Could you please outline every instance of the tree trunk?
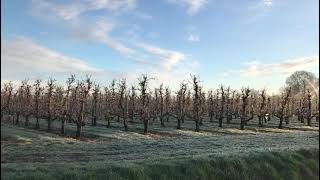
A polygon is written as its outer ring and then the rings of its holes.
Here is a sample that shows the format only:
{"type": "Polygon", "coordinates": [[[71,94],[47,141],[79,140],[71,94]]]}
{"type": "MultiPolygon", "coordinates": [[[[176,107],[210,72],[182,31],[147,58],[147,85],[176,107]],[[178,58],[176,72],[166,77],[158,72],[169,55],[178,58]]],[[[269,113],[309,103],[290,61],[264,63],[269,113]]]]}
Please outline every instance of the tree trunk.
{"type": "Polygon", "coordinates": [[[25,126],[28,127],[29,123],[29,115],[26,115],[25,118],[25,126]]]}
{"type": "Polygon", "coordinates": [[[107,128],[110,128],[110,118],[107,118],[107,128]]]}
{"type": "Polygon", "coordinates": [[[66,121],[64,118],[61,122],[61,134],[63,134],[64,136],[65,132],[66,121]]]}
{"type": "Polygon", "coordinates": [[[15,124],[18,125],[19,124],[20,114],[17,114],[16,119],[16,120],[15,124]]]}
{"type": "Polygon", "coordinates": [[[123,118],[123,123],[125,131],[128,131],[128,127],[126,122],[126,118],[123,118]]]}
{"type": "Polygon", "coordinates": [[[241,118],[240,127],[241,130],[244,130],[244,125],[245,119],[241,118]]]}
{"type": "Polygon", "coordinates": [[[70,116],[69,115],[68,122],[68,123],[72,123],[72,120],[70,116]]]}
{"type": "Polygon", "coordinates": [[[219,127],[222,127],[222,117],[219,117],[219,127]]]}
{"type": "Polygon", "coordinates": [[[95,115],[92,120],[92,125],[95,126],[97,125],[97,117],[95,115]]]}
{"type": "Polygon", "coordinates": [[[194,131],[199,132],[200,131],[199,124],[199,120],[196,120],[196,130],[194,131]]]}
{"type": "Polygon", "coordinates": [[[36,124],[35,129],[39,129],[40,127],[39,121],[39,117],[36,117],[36,124]]]}
{"type": "Polygon", "coordinates": [[[144,125],[144,133],[145,135],[148,134],[148,121],[146,120],[143,121],[144,125]]]}
{"type": "Polygon", "coordinates": [[[177,120],[177,129],[181,129],[181,121],[179,117],[177,120]]]}
{"type": "Polygon", "coordinates": [[[14,115],[10,115],[9,114],[8,119],[10,122],[12,119],[13,126],[15,124],[15,120],[14,115]]]}
{"type": "Polygon", "coordinates": [[[298,120],[302,123],[304,123],[304,118],[301,114],[300,112],[298,115],[298,120]]]}
{"type": "Polygon", "coordinates": [[[289,117],[285,117],[285,123],[288,124],[289,124],[289,117]]]}
{"type": "Polygon", "coordinates": [[[284,128],[282,126],[283,121],[283,117],[281,116],[280,118],[280,122],[278,128],[280,129],[284,128]]]}
{"type": "Polygon", "coordinates": [[[227,115],[227,124],[231,124],[230,123],[232,119],[232,115],[228,114],[230,115],[227,115]]]}
{"type": "Polygon", "coordinates": [[[307,125],[310,126],[311,126],[311,118],[309,116],[307,119],[307,125]]]}
{"type": "Polygon", "coordinates": [[[263,123],[262,117],[260,115],[258,116],[259,122],[259,126],[262,127],[263,126],[262,122],[263,123]]]}
{"type": "Polygon", "coordinates": [[[161,126],[164,127],[165,126],[163,120],[164,122],[163,117],[161,114],[160,118],[161,126]]]}
{"type": "Polygon", "coordinates": [[[130,116],[130,122],[133,122],[134,118],[134,113],[135,112],[131,111],[130,116]]]}
{"type": "Polygon", "coordinates": [[[81,138],[81,131],[82,127],[81,124],[77,124],[76,138],[79,139],[81,138]]]}
{"type": "Polygon", "coordinates": [[[308,99],[308,108],[307,121],[307,125],[310,126],[311,126],[312,112],[312,111],[311,107],[312,109],[311,104],[311,94],[308,99]]]}
{"type": "Polygon", "coordinates": [[[48,133],[51,129],[51,123],[52,125],[51,117],[49,117],[47,121],[48,122],[47,129],[48,133]]]}

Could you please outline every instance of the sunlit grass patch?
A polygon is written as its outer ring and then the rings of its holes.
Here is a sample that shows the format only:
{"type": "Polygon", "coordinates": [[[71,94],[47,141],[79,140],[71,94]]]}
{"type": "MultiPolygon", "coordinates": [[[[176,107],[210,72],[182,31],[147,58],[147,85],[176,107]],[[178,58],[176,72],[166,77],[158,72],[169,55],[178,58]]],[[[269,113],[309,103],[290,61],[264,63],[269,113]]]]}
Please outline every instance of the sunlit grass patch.
{"type": "Polygon", "coordinates": [[[291,133],[296,131],[293,130],[284,128],[282,129],[276,128],[262,127],[260,128],[251,128],[250,130],[258,132],[273,133],[291,133]]]}
{"type": "Polygon", "coordinates": [[[173,131],[177,132],[179,134],[189,136],[209,136],[212,134],[210,133],[205,131],[195,132],[194,130],[186,129],[178,129],[173,131]]]}
{"type": "Polygon", "coordinates": [[[23,144],[32,144],[32,140],[30,138],[26,138],[21,136],[16,135],[18,136],[15,136],[18,141],[21,141],[25,143],[23,144]]]}
{"type": "Polygon", "coordinates": [[[243,135],[252,134],[256,134],[256,131],[254,131],[250,129],[241,130],[236,128],[212,128],[207,130],[210,132],[215,133],[219,133],[233,135],[243,135]]]}
{"type": "Polygon", "coordinates": [[[21,145],[28,144],[32,144],[32,140],[29,138],[22,137],[18,135],[1,135],[1,144],[3,145],[12,144],[21,145]]]}
{"type": "Polygon", "coordinates": [[[317,126],[305,126],[307,125],[300,126],[294,125],[296,126],[292,126],[288,128],[294,130],[307,131],[319,131],[319,127],[317,126]]]}

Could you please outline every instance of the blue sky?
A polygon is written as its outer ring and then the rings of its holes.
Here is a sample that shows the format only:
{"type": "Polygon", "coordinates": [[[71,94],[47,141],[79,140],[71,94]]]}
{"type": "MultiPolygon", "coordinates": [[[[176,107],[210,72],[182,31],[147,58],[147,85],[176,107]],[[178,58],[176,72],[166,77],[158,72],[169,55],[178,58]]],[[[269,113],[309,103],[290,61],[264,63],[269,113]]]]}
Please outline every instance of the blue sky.
{"type": "Polygon", "coordinates": [[[315,0],[302,1],[298,0],[244,0],[238,1],[224,0],[161,0],[157,1],[143,0],[98,0],[60,1],[32,0],[28,1],[12,0],[1,0],[1,81],[43,78],[52,76],[61,81],[67,78],[68,74],[75,73],[81,77],[85,74],[91,74],[96,81],[104,85],[114,78],[125,78],[134,84],[141,73],[146,73],[155,78],[153,84],[164,83],[176,88],[179,82],[189,78],[189,74],[198,74],[206,88],[215,88],[220,84],[229,85],[234,88],[248,86],[259,89],[266,87],[270,92],[276,92],[284,83],[286,77],[296,70],[308,70],[319,76],[319,2],[315,0]]]}

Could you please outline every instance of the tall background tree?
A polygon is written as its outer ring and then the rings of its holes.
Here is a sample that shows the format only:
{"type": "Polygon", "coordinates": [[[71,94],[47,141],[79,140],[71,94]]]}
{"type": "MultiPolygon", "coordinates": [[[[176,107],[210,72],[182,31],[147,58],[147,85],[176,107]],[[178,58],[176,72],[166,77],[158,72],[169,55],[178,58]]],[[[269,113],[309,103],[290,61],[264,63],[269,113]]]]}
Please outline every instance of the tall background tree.
{"type": "Polygon", "coordinates": [[[307,89],[311,89],[315,91],[318,89],[319,89],[319,78],[316,77],[313,73],[305,71],[296,71],[286,79],[286,85],[289,87],[291,87],[291,91],[292,95],[295,95],[301,93],[306,93],[307,89]]]}
{"type": "Polygon", "coordinates": [[[293,97],[297,102],[295,115],[297,115],[298,119],[302,123],[304,123],[304,119],[307,119],[308,123],[308,125],[310,125],[312,116],[317,118],[315,119],[319,119],[319,104],[318,106],[319,100],[319,78],[314,75],[313,73],[305,71],[296,71],[286,79],[286,85],[291,88],[291,92],[293,97]],[[316,105],[313,109],[312,104],[316,105]]]}

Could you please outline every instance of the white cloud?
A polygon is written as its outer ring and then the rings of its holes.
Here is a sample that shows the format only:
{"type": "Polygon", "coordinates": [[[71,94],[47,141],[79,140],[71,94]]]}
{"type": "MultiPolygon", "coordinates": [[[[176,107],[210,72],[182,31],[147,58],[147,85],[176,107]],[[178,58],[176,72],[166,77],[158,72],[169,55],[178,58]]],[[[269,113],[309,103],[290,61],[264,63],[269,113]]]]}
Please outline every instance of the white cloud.
{"type": "Polygon", "coordinates": [[[141,68],[136,69],[136,73],[137,75],[144,74],[148,74],[148,76],[153,78],[153,79],[150,83],[151,88],[152,87],[159,87],[160,83],[164,83],[165,86],[169,86],[171,90],[177,90],[179,87],[180,82],[184,80],[188,80],[191,74],[197,73],[199,66],[198,62],[193,60],[188,60],[190,61],[185,61],[181,62],[176,66],[170,70],[159,68],[159,66],[148,66],[150,67],[145,66],[141,68]]]}
{"type": "MultiPolygon", "coordinates": [[[[91,1],[87,0],[77,1],[69,1],[63,4],[51,1],[41,0],[34,0],[33,2],[35,12],[50,18],[55,19],[58,25],[62,25],[67,28],[69,37],[72,37],[78,40],[98,43],[103,44],[123,54],[128,59],[136,63],[132,69],[141,68],[139,71],[131,70],[125,73],[112,72],[113,76],[120,77],[125,77],[128,79],[133,79],[133,77],[138,77],[138,73],[153,74],[156,79],[163,80],[169,80],[182,78],[182,72],[189,71],[187,75],[191,72],[190,70],[197,67],[197,62],[193,60],[187,55],[181,52],[167,49],[144,43],[139,44],[136,42],[144,42],[141,33],[145,37],[154,38],[158,36],[155,32],[149,33],[139,29],[138,25],[134,28],[130,27],[124,23],[119,21],[118,15],[130,15],[135,18],[144,19],[152,19],[153,17],[143,12],[139,11],[136,0],[97,0],[91,1]],[[91,16],[87,13],[92,13],[99,10],[99,16],[91,16]],[[121,31],[124,27],[130,29],[126,31],[121,31]],[[177,69],[180,69],[177,73],[177,69]]],[[[202,8],[204,1],[186,1],[185,4],[191,16],[196,13],[202,8]]],[[[107,73],[102,70],[101,74],[107,73]]]]}
{"type": "Polygon", "coordinates": [[[185,54],[182,52],[161,48],[156,46],[144,43],[140,43],[136,45],[144,51],[143,55],[142,53],[143,60],[140,62],[144,65],[140,68],[137,67],[136,74],[147,74],[155,79],[150,83],[151,87],[157,87],[161,83],[165,83],[163,84],[170,86],[174,91],[178,88],[180,82],[185,79],[189,78],[190,73],[196,73],[200,65],[199,65],[198,61],[194,60],[190,55],[185,54]],[[152,62],[149,61],[152,60],[152,62]]]}
{"type": "Polygon", "coordinates": [[[136,0],[98,0],[90,1],[86,0],[80,1],[75,1],[71,3],[61,4],[53,3],[48,1],[42,0],[33,0],[33,7],[36,12],[46,16],[55,17],[65,20],[67,27],[71,29],[71,34],[72,36],[82,40],[87,40],[102,43],[115,50],[121,53],[126,55],[134,52],[134,50],[128,47],[119,41],[111,35],[111,33],[117,25],[110,20],[105,18],[96,18],[88,20],[85,17],[79,16],[83,13],[96,10],[104,10],[120,12],[124,11],[128,11],[136,7],[136,0]]]}
{"type": "Polygon", "coordinates": [[[208,3],[208,0],[169,0],[169,2],[180,5],[181,6],[187,8],[187,13],[191,16],[195,15],[196,14],[201,10],[204,9],[205,5],[209,4],[208,3]]]}
{"type": "Polygon", "coordinates": [[[258,1],[253,3],[248,6],[248,9],[251,10],[255,10],[260,11],[272,8],[273,6],[274,5],[272,0],[260,0],[258,1]]]}
{"type": "Polygon", "coordinates": [[[78,3],[81,1],[71,4],[55,4],[49,1],[43,0],[32,0],[32,7],[33,13],[34,13],[45,16],[56,17],[60,18],[64,20],[69,20],[73,19],[77,17],[82,13],[85,12],[87,8],[82,3],[78,3]]]}
{"type": "Polygon", "coordinates": [[[120,42],[116,40],[110,36],[110,32],[113,30],[114,26],[115,25],[106,21],[101,20],[101,21],[96,22],[96,25],[92,28],[89,30],[88,34],[92,36],[96,41],[99,41],[106,44],[108,46],[124,54],[129,54],[134,53],[134,50],[130,48],[127,47],[120,42]]]}
{"type": "Polygon", "coordinates": [[[89,4],[88,10],[96,10],[105,9],[113,11],[126,11],[131,10],[136,8],[136,0],[87,0],[84,2],[89,4]]]}
{"type": "Polygon", "coordinates": [[[64,55],[58,52],[43,46],[27,38],[22,37],[18,37],[12,40],[1,40],[1,83],[9,81],[13,81],[19,84],[19,80],[27,78],[32,81],[39,78],[44,80],[51,76],[63,84],[68,75],[71,73],[81,77],[87,74],[92,75],[92,79],[99,84],[105,84],[113,78],[126,78],[129,84],[133,84],[137,83],[137,78],[142,74],[147,74],[155,79],[152,82],[151,87],[157,86],[163,82],[175,89],[175,85],[179,84],[180,81],[188,77],[191,72],[194,73],[198,66],[197,61],[192,60],[184,54],[180,52],[164,49],[146,44],[140,44],[141,48],[147,53],[142,54],[144,58],[159,60],[156,62],[142,61],[143,66],[138,67],[126,72],[122,72],[93,67],[91,66],[83,60],[64,55]]]}
{"type": "Polygon", "coordinates": [[[312,56],[308,57],[305,57],[292,59],[281,61],[278,63],[273,63],[265,64],[261,62],[257,61],[253,61],[246,63],[247,67],[239,70],[230,70],[226,72],[223,73],[222,76],[228,76],[236,74],[239,74],[244,77],[253,77],[269,75],[281,75],[283,74],[288,75],[296,71],[300,70],[304,70],[312,68],[319,67],[319,56],[312,56]]]}
{"type": "Polygon", "coordinates": [[[145,51],[160,60],[160,64],[168,70],[169,70],[175,65],[181,61],[186,59],[186,55],[180,52],[171,50],[164,49],[159,47],[148,44],[141,43],[137,45],[140,47],[145,51]]]}
{"type": "Polygon", "coordinates": [[[199,42],[200,40],[200,39],[199,35],[190,33],[188,39],[188,41],[193,42],[199,42]]]}
{"type": "Polygon", "coordinates": [[[273,3],[273,1],[271,0],[263,0],[263,4],[268,7],[272,7],[273,3]]]}
{"type": "Polygon", "coordinates": [[[67,21],[72,20],[79,18],[83,14],[91,12],[100,11],[111,14],[115,15],[124,14],[129,14],[140,19],[148,20],[153,18],[152,16],[144,12],[140,11],[137,7],[137,0],[81,0],[62,3],[54,3],[53,1],[43,0],[32,0],[32,4],[33,12],[34,13],[46,16],[51,16],[53,15],[57,17],[67,21]]]}
{"type": "Polygon", "coordinates": [[[44,75],[59,75],[71,73],[88,73],[93,74],[102,72],[104,70],[97,68],[95,68],[89,65],[84,61],[79,59],[66,56],[55,51],[51,50],[36,43],[31,40],[26,38],[19,37],[11,41],[3,40],[1,42],[1,79],[12,79],[10,80],[36,77],[40,77],[44,75]]]}
{"type": "Polygon", "coordinates": [[[134,0],[91,0],[73,1],[72,3],[68,3],[68,2],[62,4],[56,3],[51,2],[53,1],[39,0],[33,0],[33,9],[38,12],[45,15],[49,15],[53,14],[65,20],[69,20],[77,18],[82,14],[88,12],[93,11],[104,10],[110,12],[116,13],[127,12],[136,8],[136,1],[134,0]]]}

